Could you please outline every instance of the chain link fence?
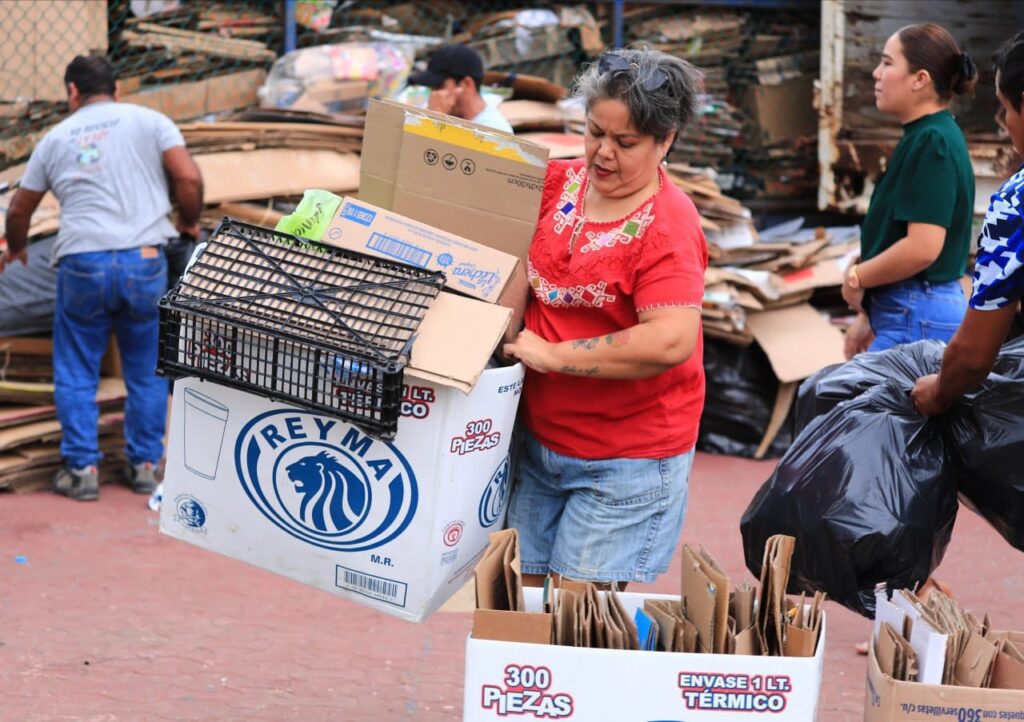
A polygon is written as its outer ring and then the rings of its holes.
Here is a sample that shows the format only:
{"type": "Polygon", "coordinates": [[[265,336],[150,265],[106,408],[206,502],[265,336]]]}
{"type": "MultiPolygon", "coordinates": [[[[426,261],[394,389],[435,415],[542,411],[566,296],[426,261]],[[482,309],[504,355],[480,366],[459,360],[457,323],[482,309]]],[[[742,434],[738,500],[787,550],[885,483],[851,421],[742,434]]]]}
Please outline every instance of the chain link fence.
{"type": "Polygon", "coordinates": [[[289,48],[370,42],[403,49],[408,65],[425,63],[433,49],[447,42],[465,42],[479,51],[490,71],[538,76],[568,88],[582,65],[618,38],[684,56],[705,70],[705,95],[700,126],[679,141],[673,160],[719,169],[724,187],[740,194],[799,194],[814,186],[816,120],[811,101],[811,85],[818,72],[819,4],[800,0],[715,4],[684,2],[621,3],[607,2],[554,3],[501,0],[411,2],[407,0],[177,0],[20,0],[0,3],[0,29],[7,41],[0,51],[0,169],[23,161],[44,131],[67,115],[63,77],[65,65],[77,54],[104,53],[117,69],[123,99],[152,107],[181,122],[253,106],[273,64],[289,48]]]}

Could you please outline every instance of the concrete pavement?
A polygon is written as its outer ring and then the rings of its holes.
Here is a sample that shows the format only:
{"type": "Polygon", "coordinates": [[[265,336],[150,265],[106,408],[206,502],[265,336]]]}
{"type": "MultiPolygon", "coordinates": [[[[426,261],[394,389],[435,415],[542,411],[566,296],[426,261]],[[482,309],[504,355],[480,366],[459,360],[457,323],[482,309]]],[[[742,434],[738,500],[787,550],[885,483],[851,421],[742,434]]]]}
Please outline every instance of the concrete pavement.
{"type": "MultiPolygon", "coordinates": [[[[0,719],[4,722],[68,721],[99,722],[250,720],[410,720],[436,722],[461,719],[464,640],[470,628],[469,595],[463,595],[421,626],[402,622],[308,587],[159,535],[156,514],[146,509],[145,500],[120,486],[104,485],[98,503],[78,503],[46,493],[0,496],[0,719]]],[[[990,612],[996,627],[1024,629],[1020,600],[1024,591],[1024,558],[969,511],[963,509],[940,575],[970,609],[990,612]]],[[[772,463],[698,454],[683,541],[707,546],[735,579],[750,578],[743,566],[738,523],[746,504],[772,469],[772,463]]],[[[852,652],[853,644],[867,638],[868,622],[830,603],[826,665],[819,721],[848,722],[862,719],[865,659],[852,652]]],[[[645,590],[674,592],[679,586],[678,554],[670,572],[645,590]]]]}

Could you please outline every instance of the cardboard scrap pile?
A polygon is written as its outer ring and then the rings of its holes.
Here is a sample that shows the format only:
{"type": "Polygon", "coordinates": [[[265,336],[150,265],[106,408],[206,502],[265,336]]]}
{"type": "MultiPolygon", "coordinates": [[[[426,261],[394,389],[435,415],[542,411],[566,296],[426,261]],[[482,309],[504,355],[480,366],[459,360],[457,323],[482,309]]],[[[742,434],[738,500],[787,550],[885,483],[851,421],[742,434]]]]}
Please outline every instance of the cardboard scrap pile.
{"type": "Polygon", "coordinates": [[[1024,632],[994,631],[987,613],[979,618],[939,590],[932,590],[925,602],[910,590],[895,590],[890,599],[884,582],[876,590],[876,613],[868,669],[868,694],[865,717],[868,722],[896,719],[918,719],[902,715],[907,708],[920,710],[932,700],[940,699],[945,707],[965,706],[978,713],[976,719],[988,718],[1015,719],[999,714],[1024,710],[1024,632]]]}
{"type": "MultiPolygon", "coordinates": [[[[838,299],[837,310],[846,313],[838,291],[842,283],[843,259],[859,245],[855,229],[804,228],[801,219],[758,232],[754,228],[748,208],[723,193],[712,170],[674,163],[668,165],[669,178],[695,202],[708,243],[709,267],[706,272],[702,317],[705,338],[743,347],[757,343],[766,354],[779,384],[775,392],[774,409],[766,416],[761,441],[752,448],[752,455],[759,459],[769,451],[792,406],[799,382],[828,364],[843,363],[843,335],[831,319],[809,303],[813,297],[838,299]]],[[[717,383],[716,369],[706,366],[710,399],[714,397],[717,383]]],[[[706,409],[705,414],[728,415],[722,406],[706,409]]],[[[723,418],[722,433],[728,432],[728,418],[723,418]]]]}
{"type": "Polygon", "coordinates": [[[129,16],[111,29],[111,58],[118,72],[124,100],[156,109],[175,120],[184,120],[209,114],[247,107],[255,102],[257,90],[265,78],[266,69],[277,55],[272,48],[280,32],[281,20],[268,5],[264,13],[253,9],[233,7],[228,3],[206,1],[178,5],[172,9],[145,16],[129,16]]]}
{"type": "Polygon", "coordinates": [[[817,75],[818,20],[799,13],[788,14],[708,8],[689,9],[641,7],[626,12],[626,23],[631,39],[687,59],[705,71],[702,115],[697,127],[678,140],[671,159],[715,168],[729,174],[728,190],[772,198],[806,196],[816,187],[816,142],[817,118],[812,104],[813,80],[817,75]]]}
{"type": "MultiPolygon", "coordinates": [[[[61,427],[56,415],[52,363],[52,343],[47,339],[11,337],[0,339],[0,491],[22,492],[48,488],[53,476],[62,464],[60,451],[61,427]]],[[[123,406],[126,395],[124,381],[113,378],[103,378],[98,390],[100,449],[105,455],[103,475],[113,479],[123,462],[123,406]]]]}
{"type": "MultiPolygon", "coordinates": [[[[63,3],[29,1],[0,4],[0,27],[5,28],[4,81],[0,86],[0,166],[5,167],[28,157],[36,142],[68,113],[63,75],[67,63],[78,54],[104,53],[118,72],[122,100],[154,108],[177,121],[247,107],[256,103],[258,90],[276,53],[272,48],[281,34],[282,21],[271,4],[241,9],[230,3],[205,0],[179,4],[167,11],[137,17],[125,2],[108,13],[107,3],[100,0],[63,3]]],[[[146,3],[136,3],[141,13],[146,3]]]]}
{"type": "Polygon", "coordinates": [[[630,616],[614,590],[599,591],[596,584],[562,580],[560,587],[547,577],[540,609],[527,607],[522,586],[517,529],[508,529],[490,534],[490,543],[476,569],[476,602],[472,639],[603,649],[636,650],[687,653],[814,657],[824,625],[823,594],[817,594],[809,604],[794,604],[785,595],[795,538],[779,535],[768,540],[759,590],[748,583],[734,584],[716,561],[703,547],[696,551],[684,544],[681,595],[677,598],[649,598],[630,616]]]}
{"type": "MultiPolygon", "coordinates": [[[[275,197],[300,196],[306,188],[320,188],[336,192],[352,192],[358,189],[360,166],[358,152],[362,143],[363,120],[332,118],[315,114],[265,110],[252,114],[243,113],[221,122],[184,124],[181,128],[187,145],[204,177],[204,201],[210,206],[241,201],[261,201],[270,208],[275,197]]],[[[225,214],[252,221],[255,210],[215,207],[205,216],[210,227],[225,214]]],[[[275,219],[274,214],[260,217],[267,221],[275,219]]]]}

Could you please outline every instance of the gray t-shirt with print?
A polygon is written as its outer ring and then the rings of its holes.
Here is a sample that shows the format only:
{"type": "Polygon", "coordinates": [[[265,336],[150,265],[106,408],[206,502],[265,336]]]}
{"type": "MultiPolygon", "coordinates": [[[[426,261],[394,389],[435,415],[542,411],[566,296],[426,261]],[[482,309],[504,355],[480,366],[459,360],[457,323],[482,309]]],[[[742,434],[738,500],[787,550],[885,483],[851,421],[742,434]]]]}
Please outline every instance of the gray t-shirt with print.
{"type": "Polygon", "coordinates": [[[36,146],[20,184],[28,190],[39,192],[52,190],[60,202],[60,226],[52,257],[54,265],[62,256],[87,252],[128,249],[149,245],[161,245],[178,234],[169,218],[171,204],[162,154],[174,146],[184,146],[184,139],[175,124],[159,112],[132,104],[109,101],[86,105],[52,129],[36,146]]]}

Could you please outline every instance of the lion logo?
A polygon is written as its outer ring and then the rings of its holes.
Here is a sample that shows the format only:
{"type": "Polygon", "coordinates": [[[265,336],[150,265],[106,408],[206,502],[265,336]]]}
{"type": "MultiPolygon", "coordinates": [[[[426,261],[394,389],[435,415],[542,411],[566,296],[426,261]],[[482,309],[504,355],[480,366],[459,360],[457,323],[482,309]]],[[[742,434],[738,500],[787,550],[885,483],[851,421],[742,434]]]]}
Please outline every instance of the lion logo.
{"type": "Polygon", "coordinates": [[[369,498],[369,490],[364,480],[346,468],[331,454],[325,450],[317,454],[305,457],[289,465],[285,471],[301,498],[299,514],[301,520],[322,532],[336,532],[346,530],[361,520],[367,509],[369,498]]]}
{"type": "Polygon", "coordinates": [[[401,535],[415,517],[419,495],[415,473],[401,451],[390,443],[372,437],[351,425],[301,409],[272,409],[253,418],[241,429],[235,442],[235,463],[238,479],[251,503],[277,527],[303,542],[334,551],[351,552],[379,548],[401,535]]]}

